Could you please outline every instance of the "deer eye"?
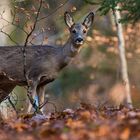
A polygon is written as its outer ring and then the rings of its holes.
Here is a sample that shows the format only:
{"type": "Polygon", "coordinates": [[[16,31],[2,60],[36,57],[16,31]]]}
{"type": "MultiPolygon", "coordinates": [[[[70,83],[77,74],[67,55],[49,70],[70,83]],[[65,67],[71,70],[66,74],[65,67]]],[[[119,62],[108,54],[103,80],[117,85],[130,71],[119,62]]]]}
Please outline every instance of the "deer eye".
{"type": "Polygon", "coordinates": [[[73,28],[72,33],[76,33],[76,30],[74,29],[73,28]]]}
{"type": "Polygon", "coordinates": [[[86,33],[86,30],[84,28],[83,33],[86,33]]]}

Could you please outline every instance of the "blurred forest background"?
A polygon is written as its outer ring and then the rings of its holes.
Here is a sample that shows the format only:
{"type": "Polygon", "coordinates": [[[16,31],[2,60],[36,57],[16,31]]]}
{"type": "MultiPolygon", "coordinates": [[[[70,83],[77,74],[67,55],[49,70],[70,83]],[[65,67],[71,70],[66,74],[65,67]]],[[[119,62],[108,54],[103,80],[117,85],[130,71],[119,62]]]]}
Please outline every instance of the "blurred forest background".
{"type": "MultiPolygon", "coordinates": [[[[50,101],[54,102],[59,110],[66,108],[74,108],[78,106],[82,102],[93,104],[99,106],[106,104],[119,105],[124,98],[124,86],[121,80],[121,74],[120,61],[118,49],[118,42],[116,29],[113,16],[111,12],[104,16],[100,16],[100,13],[97,12],[95,16],[94,23],[92,28],[89,32],[85,43],[83,48],[80,53],[60,74],[58,79],[46,86],[46,96],[50,101]]],[[[86,1],[82,0],[45,0],[42,8],[40,14],[39,20],[36,28],[32,35],[32,38],[29,45],[38,44],[48,44],[52,45],[56,44],[58,45],[63,44],[68,40],[69,32],[64,22],[63,15],[65,11],[70,11],[72,14],[76,22],[81,20],[91,11],[95,11],[98,9],[98,5],[91,4],[86,1]]],[[[35,19],[34,16],[36,16],[36,9],[38,6],[38,0],[7,0],[3,1],[0,1],[0,11],[1,15],[0,22],[0,28],[1,30],[0,35],[1,41],[0,46],[13,45],[24,45],[26,36],[22,29],[27,31],[31,29],[35,19]],[[15,11],[16,11],[15,20],[14,22],[12,21],[13,17],[15,11]],[[10,34],[11,39],[4,33],[2,31],[10,34]],[[15,24],[10,24],[8,23],[13,23],[15,24]]],[[[128,71],[131,87],[132,99],[135,107],[140,107],[140,87],[139,83],[140,79],[139,75],[140,69],[140,45],[139,47],[140,41],[140,23],[136,22],[135,24],[123,23],[124,30],[125,44],[126,51],[126,55],[128,66],[128,71]]],[[[13,99],[16,102],[15,100],[18,99],[17,108],[24,108],[26,100],[25,88],[15,87],[17,88],[12,92],[15,93],[13,99]]],[[[4,105],[5,107],[5,103],[1,103],[2,109],[4,105]]],[[[47,104],[46,108],[53,108],[47,104]]],[[[6,102],[6,106],[10,106],[6,102]]]]}

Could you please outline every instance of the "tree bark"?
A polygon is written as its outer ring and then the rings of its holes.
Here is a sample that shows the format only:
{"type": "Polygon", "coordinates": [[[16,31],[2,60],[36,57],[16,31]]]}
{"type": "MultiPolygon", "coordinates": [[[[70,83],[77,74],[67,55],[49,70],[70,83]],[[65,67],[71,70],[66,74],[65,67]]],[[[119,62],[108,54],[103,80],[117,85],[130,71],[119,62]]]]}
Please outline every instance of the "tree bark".
{"type": "MultiPolygon", "coordinates": [[[[125,86],[125,93],[126,91],[125,96],[126,96],[125,101],[128,107],[130,108],[134,107],[132,105],[131,93],[130,88],[130,84],[128,75],[127,62],[125,54],[125,42],[123,32],[123,28],[121,23],[119,23],[119,19],[121,19],[121,16],[120,11],[116,10],[113,10],[113,14],[115,21],[117,31],[118,41],[119,42],[118,46],[120,58],[121,64],[121,71],[123,83],[125,86]]],[[[119,5],[115,8],[118,9],[119,9],[119,5]]]]}

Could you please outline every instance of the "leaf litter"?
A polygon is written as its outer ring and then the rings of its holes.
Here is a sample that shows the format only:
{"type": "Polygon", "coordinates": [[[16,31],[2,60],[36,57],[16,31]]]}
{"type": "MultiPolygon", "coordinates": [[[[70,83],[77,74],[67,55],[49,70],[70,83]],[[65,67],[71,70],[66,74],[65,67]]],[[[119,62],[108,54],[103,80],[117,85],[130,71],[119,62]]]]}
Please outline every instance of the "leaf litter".
{"type": "Polygon", "coordinates": [[[140,139],[140,109],[128,109],[127,107],[123,106],[119,108],[114,108],[106,107],[100,108],[100,109],[88,104],[82,103],[80,107],[75,110],[69,109],[65,109],[65,110],[61,112],[49,113],[46,115],[35,115],[37,116],[26,114],[22,115],[16,119],[6,120],[1,120],[0,125],[0,140],[26,140],[46,140],[44,139],[51,140],[130,140],[136,140],[140,139]]]}

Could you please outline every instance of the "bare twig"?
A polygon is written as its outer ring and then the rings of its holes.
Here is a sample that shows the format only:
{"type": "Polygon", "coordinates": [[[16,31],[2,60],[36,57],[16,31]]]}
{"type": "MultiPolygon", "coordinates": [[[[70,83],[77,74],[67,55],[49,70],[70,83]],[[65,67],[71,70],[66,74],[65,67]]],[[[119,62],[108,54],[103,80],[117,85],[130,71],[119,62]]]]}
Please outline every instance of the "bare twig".
{"type": "Polygon", "coordinates": [[[45,103],[42,103],[39,107],[40,109],[44,107],[49,101],[47,97],[46,101],[43,102],[45,103]]]}
{"type": "MultiPolygon", "coordinates": [[[[39,19],[37,19],[37,23],[38,22],[51,16],[55,13],[61,8],[69,2],[69,0],[67,0],[59,6],[46,16],[43,17],[39,19]]],[[[30,40],[30,43],[33,44],[32,42],[37,36],[41,34],[41,32],[38,34],[30,40]]],[[[43,32],[43,31],[42,30],[42,32],[43,32]]],[[[43,36],[43,38],[44,38],[44,37],[43,36]]],[[[43,45],[43,42],[42,43],[43,45]]]]}
{"type": "Polygon", "coordinates": [[[31,31],[30,30],[30,34],[29,32],[28,34],[25,41],[24,48],[27,46],[29,39],[36,27],[38,20],[38,19],[41,9],[43,1],[44,0],[41,0],[40,3],[37,13],[34,24],[33,23],[33,27],[31,31]]]}
{"type": "Polygon", "coordinates": [[[33,41],[39,36],[42,34],[43,38],[42,36],[43,39],[42,40],[41,46],[43,44],[44,38],[44,34],[43,36],[44,31],[42,29],[41,31],[32,37],[29,43],[32,44],[33,44],[32,40],[33,41]]]}
{"type": "Polygon", "coordinates": [[[51,16],[55,13],[61,8],[69,2],[69,0],[67,0],[59,6],[46,16],[43,17],[37,20],[38,21],[45,19],[51,16]]]}
{"type": "Polygon", "coordinates": [[[0,32],[6,35],[7,37],[8,35],[8,37],[11,41],[17,45],[20,45],[14,40],[13,40],[11,36],[7,33],[2,30],[0,30],[0,32]]]}
{"type": "MultiPolygon", "coordinates": [[[[38,19],[41,9],[43,1],[44,0],[41,0],[40,3],[37,13],[33,27],[31,31],[29,31],[31,32],[27,34],[29,35],[27,35],[23,49],[23,59],[24,71],[24,75],[28,85],[28,89],[29,89],[29,85],[28,78],[26,74],[26,48],[28,44],[30,36],[31,36],[36,27],[38,20],[38,19]]],[[[28,91],[27,95],[30,101],[30,102],[35,109],[37,113],[41,113],[38,107],[35,103],[33,98],[32,97],[31,93],[29,92],[28,91]]]]}
{"type": "Polygon", "coordinates": [[[50,104],[53,105],[55,112],[57,112],[57,108],[55,104],[47,99],[44,103],[39,106],[39,109],[43,108],[46,104],[50,104]]]}
{"type": "MultiPolygon", "coordinates": [[[[3,17],[3,16],[0,12],[1,19],[8,23],[9,24],[10,24],[24,32],[27,36],[28,34],[29,33],[22,28],[13,22],[15,21],[13,21],[11,22],[4,18],[3,17]]],[[[14,20],[14,18],[12,19],[14,20]]]]}
{"type": "Polygon", "coordinates": [[[8,100],[9,102],[13,108],[17,115],[18,115],[18,112],[15,106],[11,100],[9,95],[8,100]]]}
{"type": "Polygon", "coordinates": [[[37,106],[35,101],[32,97],[30,93],[27,93],[27,95],[29,99],[30,102],[35,110],[35,113],[42,114],[42,112],[41,112],[39,107],[37,106]]]}

